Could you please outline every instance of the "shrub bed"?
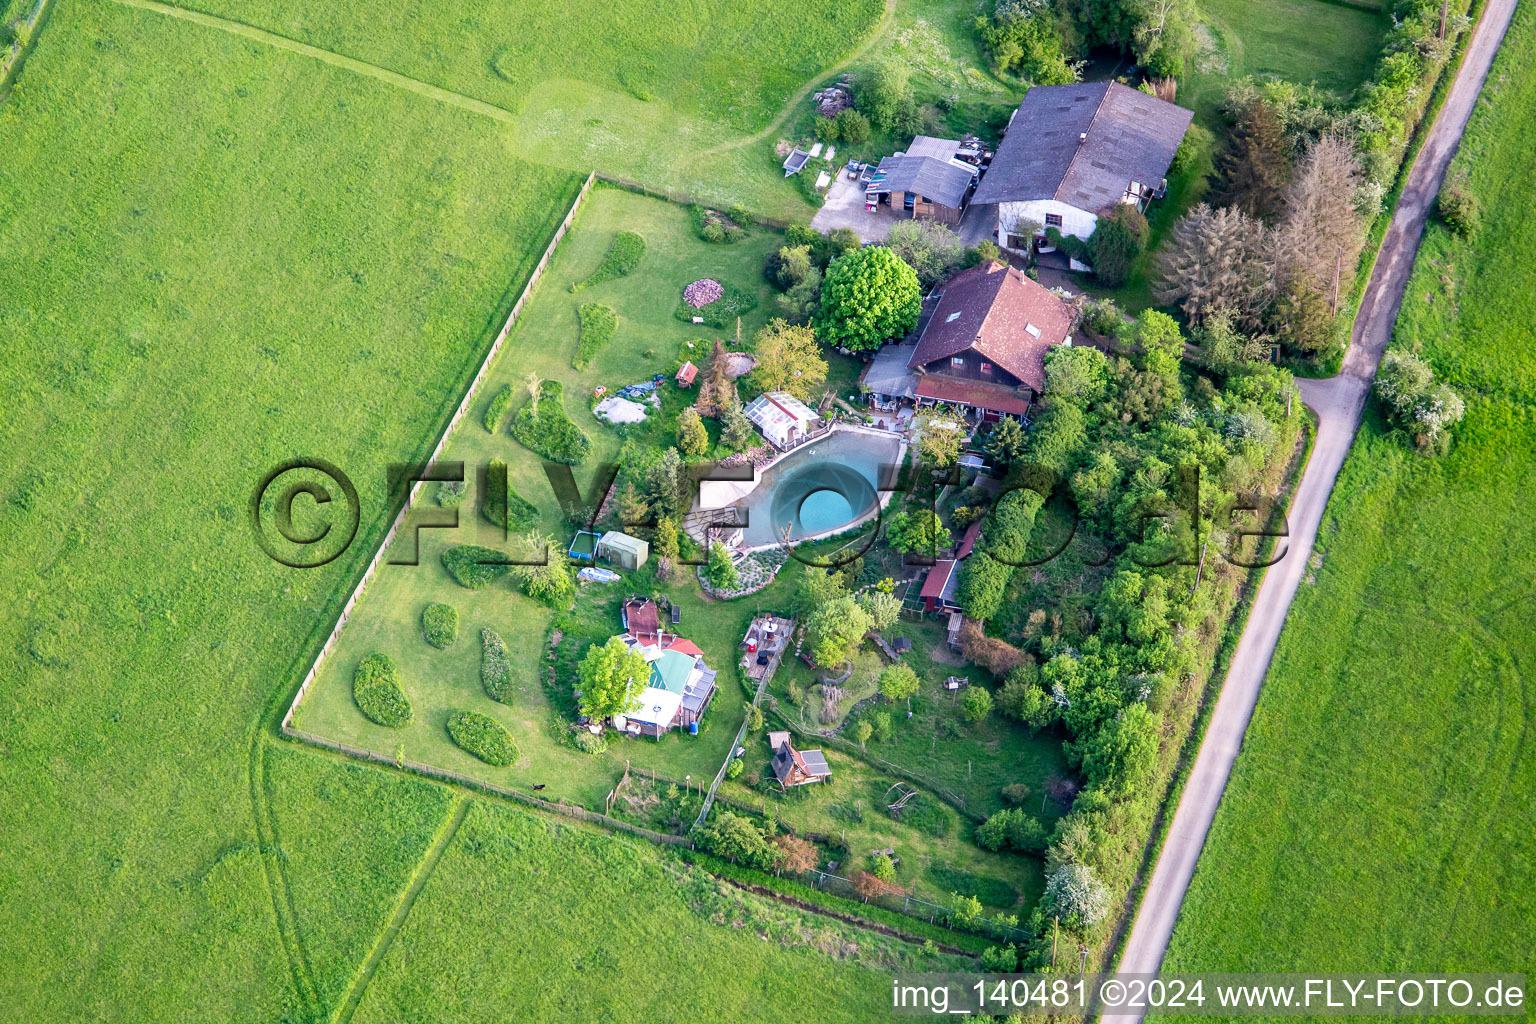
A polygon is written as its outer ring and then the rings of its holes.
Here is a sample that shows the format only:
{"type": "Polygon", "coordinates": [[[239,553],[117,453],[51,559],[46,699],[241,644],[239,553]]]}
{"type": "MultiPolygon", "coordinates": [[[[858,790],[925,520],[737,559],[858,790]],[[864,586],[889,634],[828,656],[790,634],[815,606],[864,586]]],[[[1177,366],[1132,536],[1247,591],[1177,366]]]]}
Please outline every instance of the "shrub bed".
{"type": "Polygon", "coordinates": [[[484,689],[490,698],[501,703],[510,705],[512,701],[510,692],[511,676],[506,646],[498,634],[489,628],[483,628],[481,633],[482,643],[481,678],[484,689]]]}
{"type": "Polygon", "coordinates": [[[605,305],[588,302],[579,308],[579,339],[576,353],[572,360],[573,369],[585,370],[594,356],[612,341],[617,325],[617,315],[613,309],[605,305]]]}
{"type": "Polygon", "coordinates": [[[636,268],[646,253],[646,244],[644,238],[636,232],[622,231],[616,234],[604,259],[597,269],[583,281],[572,283],[571,292],[628,275],[636,268]]]}
{"type": "Polygon", "coordinates": [[[732,244],[748,236],[747,228],[754,222],[751,216],[741,205],[733,206],[727,214],[697,204],[689,208],[696,234],[703,241],[714,244],[732,244]]]}
{"type": "Polygon", "coordinates": [[[354,670],[353,693],[356,704],[366,717],[377,724],[393,728],[405,725],[412,719],[412,708],[398,680],[395,667],[391,659],[382,654],[373,654],[363,659],[354,670]]]}
{"type": "Polygon", "coordinates": [[[736,319],[756,308],[758,299],[752,294],[727,282],[720,282],[722,293],[721,297],[699,308],[693,307],[689,302],[681,299],[675,311],[676,318],[686,323],[691,323],[695,317],[701,318],[706,325],[716,328],[733,327],[736,319]]]}
{"type": "Polygon", "coordinates": [[[493,549],[477,545],[457,545],[444,551],[441,557],[443,565],[456,582],[467,589],[476,590],[485,587],[507,572],[511,567],[505,555],[493,549]]]}
{"type": "Polygon", "coordinates": [[[493,459],[489,462],[487,475],[488,491],[481,504],[482,513],[490,523],[510,532],[521,532],[532,528],[539,520],[538,508],[513,490],[508,483],[507,467],[503,461],[493,459]]]}
{"type": "Polygon", "coordinates": [[[570,420],[563,407],[563,388],[559,381],[545,380],[540,385],[540,393],[537,402],[530,400],[515,414],[511,427],[512,436],[531,450],[554,461],[575,465],[584,460],[591,447],[590,439],[570,420]]]}
{"type": "Polygon", "coordinates": [[[509,733],[495,720],[483,714],[469,711],[458,711],[448,719],[447,729],[453,742],[462,749],[483,761],[494,766],[508,766],[517,759],[518,751],[509,733]]]}
{"type": "Polygon", "coordinates": [[[513,395],[513,387],[509,384],[503,386],[491,399],[486,408],[483,421],[486,430],[491,433],[495,433],[511,404],[513,395]]]}
{"type": "Polygon", "coordinates": [[[445,649],[453,644],[457,639],[458,619],[456,609],[446,603],[432,603],[425,608],[422,615],[422,628],[423,636],[427,643],[438,649],[445,649]]]}

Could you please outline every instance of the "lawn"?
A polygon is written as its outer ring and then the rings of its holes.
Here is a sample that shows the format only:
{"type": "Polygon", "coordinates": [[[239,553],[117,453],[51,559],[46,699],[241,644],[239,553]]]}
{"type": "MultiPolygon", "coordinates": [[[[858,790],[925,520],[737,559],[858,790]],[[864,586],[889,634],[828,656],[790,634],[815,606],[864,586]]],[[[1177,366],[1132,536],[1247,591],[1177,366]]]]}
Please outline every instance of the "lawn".
{"type": "Polygon", "coordinates": [[[1530,385],[1530,301],[1536,282],[1529,260],[1522,173],[1536,127],[1536,71],[1525,58],[1536,38],[1536,13],[1521,7],[1497,60],[1459,157],[1487,211],[1482,230],[1464,242],[1431,224],[1409,286],[1394,344],[1418,350],[1468,393],[1468,412],[1448,456],[1432,460],[1410,453],[1374,414],[1368,419],[1337,483],[1321,533],[1317,568],[1298,596],[1183,911],[1166,964],[1176,970],[1531,971],[1536,940],[1536,755],[1530,743],[1536,640],[1529,617],[1536,544],[1528,497],[1536,485],[1536,410],[1530,385]]]}
{"type": "MultiPolygon", "coordinates": [[[[982,851],[971,839],[973,823],[930,793],[859,758],[833,749],[824,750],[833,773],[831,781],[781,791],[772,774],[767,740],[761,735],[750,738],[741,778],[722,787],[721,796],[761,815],[770,812],[786,825],[845,840],[848,852],[835,872],[845,878],[870,867],[870,857],[876,850],[893,849],[898,858],[896,883],[913,896],[948,907],[954,903],[952,892],[980,897],[989,915],[1000,911],[1026,917],[1043,887],[1042,863],[1038,857],[982,851]],[[888,809],[905,791],[915,788],[920,793],[895,816],[888,809]]],[[[881,749],[872,741],[871,753],[881,749]]]]}
{"type": "MultiPolygon", "coordinates": [[[[418,566],[384,566],[369,588],[297,714],[299,728],[383,753],[419,760],[501,785],[547,785],[544,795],[599,807],[629,760],[678,776],[713,777],[743,715],[744,693],[733,675],[738,643],[756,607],[783,606],[792,572],[761,594],[733,602],[708,602],[685,572],[663,589],[684,609],[680,632],[702,647],[711,666],[721,670],[720,691],[700,736],[618,742],[606,755],[589,756],[564,743],[541,676],[547,669],[545,639],[552,612],[522,595],[507,578],[479,592],[458,587],[441,566],[440,551],[462,542],[499,543],[499,534],[466,502],[460,509],[460,530],[422,530],[418,566]],[[412,724],[397,730],[374,725],[362,717],[351,697],[351,680],[356,661],[375,651],[387,653],[398,665],[417,714],[412,724]],[[453,746],[443,725],[460,708],[490,714],[511,730],[523,757],[513,766],[493,769],[453,746]],[[479,631],[494,628],[508,645],[517,692],[511,707],[489,700],[479,682],[479,631]],[[435,601],[448,603],[459,611],[460,641],[446,651],[435,650],[420,638],[421,609],[435,601]]],[[[482,425],[481,405],[508,383],[515,389],[514,409],[526,401],[525,374],[561,380],[566,410],[593,442],[592,454],[574,473],[585,495],[595,466],[618,458],[622,441],[617,431],[593,416],[585,401],[598,383],[614,389],[674,369],[681,353],[700,358],[719,332],[678,321],[672,314],[683,285],[704,276],[718,277],[758,296],[758,308],[742,319],[744,339],[766,322],[774,304],[760,267],[780,236],[760,229],[734,245],[711,245],[697,239],[687,209],[613,188],[593,190],[482,387],[480,402],[452,436],[445,455],[475,468],[494,458],[506,461],[512,487],[542,510],[544,526],[564,547],[571,537],[538,457],[513,439],[504,425],[493,436],[482,425]],[[617,334],[584,371],[570,367],[578,336],[577,308],[598,301],[619,313],[617,334]],[[630,275],[571,292],[570,285],[589,276],[601,262],[618,230],[636,231],[646,239],[646,256],[630,275]]],[[[620,583],[586,587],[579,596],[579,617],[604,638],[619,630],[618,602],[623,594],[656,588],[651,565],[620,583]]],[[[663,407],[650,415],[669,423],[692,396],[667,382],[663,407]]],[[[390,557],[403,557],[413,543],[402,530],[390,557]]]]}
{"type": "Polygon", "coordinates": [[[438,1019],[473,1020],[782,1021],[789,1005],[815,1005],[816,1020],[865,1022],[889,1011],[890,970],[960,970],[960,958],[922,952],[920,947],[822,918],[806,920],[773,903],[737,891],[639,841],[615,838],[496,804],[476,802],[428,883],[353,1018],[365,1022],[438,1019]]]}

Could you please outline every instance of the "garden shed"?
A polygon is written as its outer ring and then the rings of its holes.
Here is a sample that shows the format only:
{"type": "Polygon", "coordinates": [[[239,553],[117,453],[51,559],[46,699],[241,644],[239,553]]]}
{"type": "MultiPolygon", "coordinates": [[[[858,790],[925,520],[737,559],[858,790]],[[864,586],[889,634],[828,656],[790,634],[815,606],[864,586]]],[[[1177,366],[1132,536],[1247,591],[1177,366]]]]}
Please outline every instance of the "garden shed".
{"type": "Polygon", "coordinates": [[[648,558],[649,546],[647,542],[618,531],[607,531],[597,542],[596,555],[627,570],[635,570],[644,565],[648,558]]]}

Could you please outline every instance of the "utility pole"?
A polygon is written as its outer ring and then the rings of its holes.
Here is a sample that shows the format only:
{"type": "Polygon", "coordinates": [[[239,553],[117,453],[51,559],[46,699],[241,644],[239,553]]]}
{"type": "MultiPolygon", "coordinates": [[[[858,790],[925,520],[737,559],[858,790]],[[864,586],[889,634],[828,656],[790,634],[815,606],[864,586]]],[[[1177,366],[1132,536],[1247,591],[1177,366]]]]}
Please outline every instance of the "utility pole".
{"type": "Polygon", "coordinates": [[[1448,0],[1442,0],[1442,5],[1440,15],[1438,38],[1444,41],[1446,28],[1448,8],[1448,0]]]}
{"type": "Polygon", "coordinates": [[[1054,917],[1051,967],[1054,968],[1056,957],[1057,941],[1059,937],[1059,915],[1054,917]]]}

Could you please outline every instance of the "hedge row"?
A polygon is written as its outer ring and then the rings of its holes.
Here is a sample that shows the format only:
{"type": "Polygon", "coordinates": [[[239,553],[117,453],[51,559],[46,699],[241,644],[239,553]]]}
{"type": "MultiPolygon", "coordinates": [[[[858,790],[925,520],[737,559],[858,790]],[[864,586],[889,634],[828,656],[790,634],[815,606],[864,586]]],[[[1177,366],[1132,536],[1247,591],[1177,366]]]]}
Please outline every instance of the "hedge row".
{"type": "Polygon", "coordinates": [[[485,411],[483,423],[486,430],[493,434],[498,430],[503,419],[512,402],[513,390],[511,384],[506,384],[490,400],[485,411]]]}
{"type": "Polygon", "coordinates": [[[754,295],[728,282],[721,281],[723,293],[720,298],[700,308],[695,308],[680,298],[675,313],[676,318],[686,323],[691,323],[695,317],[701,318],[704,324],[716,328],[733,327],[736,319],[756,308],[758,302],[754,295]]]}
{"type": "Polygon", "coordinates": [[[623,231],[616,234],[604,259],[597,269],[583,281],[573,283],[570,290],[575,293],[583,288],[628,275],[638,266],[647,251],[644,238],[636,232],[623,231]]]}
{"type": "Polygon", "coordinates": [[[476,590],[485,587],[509,571],[511,567],[505,555],[493,549],[477,545],[457,545],[444,551],[441,557],[443,565],[456,582],[467,589],[476,590]]]}
{"type": "Polygon", "coordinates": [[[511,674],[506,646],[498,634],[489,628],[483,628],[481,633],[482,641],[481,680],[487,695],[493,700],[510,705],[512,701],[510,692],[511,674]]]}
{"type": "Polygon", "coordinates": [[[572,361],[573,369],[585,370],[594,356],[611,342],[617,328],[617,315],[613,309],[605,305],[593,303],[582,304],[578,311],[579,323],[579,337],[577,349],[572,361]]]}
{"type": "Polygon", "coordinates": [[[413,718],[412,708],[398,680],[395,667],[391,659],[382,654],[373,654],[363,659],[356,667],[353,680],[353,693],[355,702],[364,715],[377,724],[393,728],[405,725],[413,718]]]}
{"type": "Polygon", "coordinates": [[[447,730],[454,743],[462,749],[483,761],[494,766],[508,766],[518,758],[518,751],[509,733],[495,720],[483,714],[469,711],[458,711],[448,719],[447,730]]]}
{"type": "Polygon", "coordinates": [[[444,603],[432,603],[425,608],[422,615],[422,624],[423,636],[428,644],[438,649],[445,649],[453,644],[457,639],[458,619],[456,608],[444,603]]]}
{"type": "Polygon", "coordinates": [[[546,380],[541,383],[538,401],[529,400],[515,415],[511,427],[512,436],[531,450],[554,461],[574,465],[584,460],[591,447],[590,439],[570,420],[563,407],[563,388],[559,381],[546,380]]]}

